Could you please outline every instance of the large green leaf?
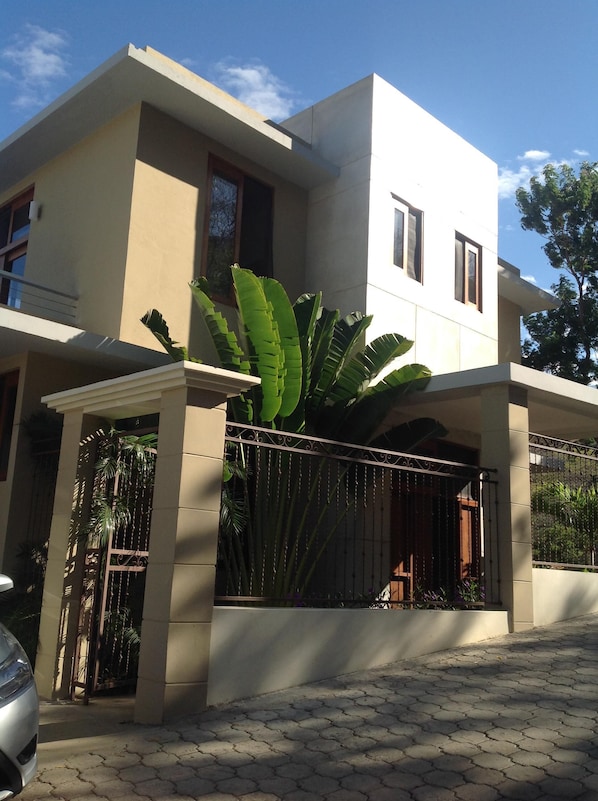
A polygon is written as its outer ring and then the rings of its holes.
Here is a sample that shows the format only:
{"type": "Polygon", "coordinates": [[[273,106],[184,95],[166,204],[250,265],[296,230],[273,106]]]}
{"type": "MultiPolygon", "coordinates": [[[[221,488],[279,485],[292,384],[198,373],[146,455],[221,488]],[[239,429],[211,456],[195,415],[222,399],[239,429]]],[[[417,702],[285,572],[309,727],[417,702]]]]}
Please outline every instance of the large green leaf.
{"type": "MultiPolygon", "coordinates": [[[[339,375],[347,362],[352,356],[356,348],[362,344],[362,338],[372,319],[371,316],[365,316],[359,313],[354,313],[342,319],[338,319],[338,311],[332,331],[322,330],[323,335],[318,344],[318,354],[314,364],[312,380],[312,410],[317,413],[325,405],[331,405],[331,394],[336,384],[339,375]]],[[[329,325],[330,321],[325,319],[325,323],[329,325]]],[[[322,314],[321,321],[326,318],[322,314]]]]}
{"type": "Polygon", "coordinates": [[[250,271],[234,266],[232,270],[234,287],[242,330],[249,344],[249,357],[252,367],[252,372],[261,378],[261,387],[262,403],[260,415],[262,422],[271,423],[279,412],[282,402],[285,360],[285,354],[281,344],[280,333],[272,305],[267,297],[261,280],[250,271]]]}
{"type": "MultiPolygon", "coordinates": [[[[245,374],[251,374],[250,364],[239,344],[236,334],[230,329],[226,320],[221,313],[217,311],[215,306],[209,295],[209,288],[205,277],[193,281],[189,284],[195,303],[200,311],[203,322],[212,341],[222,368],[245,374]]],[[[251,391],[229,399],[229,416],[237,422],[250,424],[255,423],[253,395],[251,391]]]]}
{"type": "Polygon", "coordinates": [[[148,328],[164,348],[174,361],[190,361],[199,362],[200,360],[190,356],[186,348],[173,340],[170,336],[169,329],[167,324],[160,312],[155,309],[151,309],[141,318],[141,322],[148,328]]]}
{"type": "Polygon", "coordinates": [[[271,306],[278,325],[281,346],[284,354],[283,380],[281,406],[278,413],[280,417],[285,418],[293,413],[300,401],[303,383],[302,353],[297,323],[293,309],[287,294],[279,282],[269,278],[261,278],[265,295],[271,306]]]}
{"type": "Polygon", "coordinates": [[[201,313],[202,318],[208,330],[216,350],[222,368],[246,374],[251,374],[249,362],[239,345],[236,334],[230,330],[227,322],[221,313],[217,311],[213,302],[205,290],[206,286],[199,281],[189,283],[193,298],[201,313]]]}
{"type": "Polygon", "coordinates": [[[350,360],[343,365],[338,374],[335,384],[331,388],[329,394],[329,401],[333,403],[344,402],[353,399],[357,400],[375,378],[398,357],[402,356],[411,348],[413,342],[397,334],[385,334],[375,339],[362,350],[358,351],[350,360]]]}
{"type": "Polygon", "coordinates": [[[427,367],[417,364],[408,364],[393,371],[376,384],[370,386],[350,408],[336,432],[336,436],[349,442],[368,444],[376,434],[389,413],[400,401],[404,396],[414,391],[423,389],[429,380],[431,373],[427,367]]]}

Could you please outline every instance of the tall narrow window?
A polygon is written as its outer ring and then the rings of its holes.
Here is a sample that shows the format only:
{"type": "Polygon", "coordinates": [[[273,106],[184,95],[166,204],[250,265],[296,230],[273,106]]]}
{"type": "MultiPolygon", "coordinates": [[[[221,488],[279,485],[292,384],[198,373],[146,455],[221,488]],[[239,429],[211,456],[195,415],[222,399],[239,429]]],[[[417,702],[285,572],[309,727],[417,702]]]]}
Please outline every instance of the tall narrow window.
{"type": "Polygon", "coordinates": [[[273,196],[272,188],[220,162],[215,162],[211,165],[209,187],[209,205],[207,223],[207,240],[204,272],[209,281],[212,293],[220,299],[228,301],[232,300],[232,287],[230,267],[235,262],[259,275],[272,276],[272,218],[273,196]]]}
{"type": "Polygon", "coordinates": [[[6,276],[6,272],[18,276],[23,276],[24,274],[30,224],[29,215],[29,205],[33,198],[33,188],[0,209],[0,303],[15,308],[19,308],[21,304],[21,295],[22,285],[6,276]]]}
{"type": "Polygon", "coordinates": [[[12,372],[0,375],[0,481],[6,480],[11,443],[18,384],[18,371],[12,372]]]}
{"type": "Polygon", "coordinates": [[[468,305],[472,305],[481,310],[481,247],[457,233],[455,239],[455,295],[456,299],[468,305]]]}
{"type": "Polygon", "coordinates": [[[402,269],[411,278],[419,282],[422,282],[422,212],[411,207],[393,195],[395,205],[394,210],[394,242],[393,263],[402,269]]]}

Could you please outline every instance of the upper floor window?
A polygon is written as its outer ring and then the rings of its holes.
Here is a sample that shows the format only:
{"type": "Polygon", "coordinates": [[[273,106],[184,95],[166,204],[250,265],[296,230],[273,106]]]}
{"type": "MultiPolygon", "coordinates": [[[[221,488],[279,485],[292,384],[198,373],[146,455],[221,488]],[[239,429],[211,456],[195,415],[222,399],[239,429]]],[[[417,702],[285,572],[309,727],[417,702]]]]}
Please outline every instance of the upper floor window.
{"type": "Polygon", "coordinates": [[[214,160],[210,165],[209,186],[209,200],[206,225],[207,230],[204,272],[209,282],[213,295],[224,301],[232,301],[232,286],[230,266],[236,263],[260,276],[272,276],[272,227],[273,193],[272,188],[226,164],[214,160]]]}
{"type": "Polygon", "coordinates": [[[15,410],[19,375],[18,370],[0,375],[0,481],[6,481],[15,410]]]}
{"type": "Polygon", "coordinates": [[[455,295],[456,299],[468,305],[474,306],[481,311],[481,247],[456,232],[455,241],[455,295]]]}
{"type": "Polygon", "coordinates": [[[394,203],[394,248],[393,261],[394,265],[400,267],[411,278],[422,283],[422,212],[413,208],[393,195],[394,203]]]}
{"type": "Polygon", "coordinates": [[[29,211],[30,204],[33,199],[33,187],[22,195],[0,209],[0,303],[19,309],[21,302],[21,284],[6,277],[3,273],[9,273],[20,276],[24,275],[28,239],[30,226],[29,211]]]}

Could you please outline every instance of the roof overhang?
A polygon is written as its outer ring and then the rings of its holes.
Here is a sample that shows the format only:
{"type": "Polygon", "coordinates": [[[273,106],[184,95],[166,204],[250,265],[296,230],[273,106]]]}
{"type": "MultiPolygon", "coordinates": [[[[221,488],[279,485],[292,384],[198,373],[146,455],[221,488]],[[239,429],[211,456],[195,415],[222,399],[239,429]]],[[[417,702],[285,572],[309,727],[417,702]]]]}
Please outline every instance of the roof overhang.
{"type": "Polygon", "coordinates": [[[327,162],[302,141],[207,81],[150,48],[141,49],[129,44],[65,93],[0,144],[0,193],[5,191],[118,115],[143,101],[307,190],[338,176],[338,167],[327,162]]]}
{"type": "Polygon", "coordinates": [[[35,352],[65,360],[99,367],[117,372],[128,373],[142,369],[160,366],[170,362],[170,358],[167,354],[82,330],[77,328],[30,315],[5,307],[0,307],[0,359],[27,352],[35,352]]]}
{"type": "Polygon", "coordinates": [[[598,428],[598,390],[514,363],[505,363],[497,365],[441,375],[433,376],[423,393],[417,392],[407,397],[401,405],[400,411],[416,412],[418,416],[436,418],[448,429],[481,433],[481,393],[486,388],[499,385],[508,385],[527,391],[530,432],[565,439],[577,439],[596,435],[598,428]]]}
{"type": "Polygon", "coordinates": [[[558,308],[560,302],[556,297],[526,280],[521,278],[519,270],[503,260],[498,258],[498,287],[499,297],[503,297],[521,308],[521,313],[525,315],[558,308]]]}

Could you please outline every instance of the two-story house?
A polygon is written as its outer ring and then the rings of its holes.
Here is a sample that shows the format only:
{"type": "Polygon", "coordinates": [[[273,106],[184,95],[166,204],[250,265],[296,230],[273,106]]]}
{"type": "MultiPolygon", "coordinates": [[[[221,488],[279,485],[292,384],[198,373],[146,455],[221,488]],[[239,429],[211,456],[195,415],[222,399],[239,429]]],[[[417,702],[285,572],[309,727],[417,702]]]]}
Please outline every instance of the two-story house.
{"type": "MultiPolygon", "coordinates": [[[[281,280],[292,298],[303,292],[323,290],[326,306],[375,314],[371,335],[393,330],[415,340],[407,359],[429,365],[435,376],[425,394],[411,399],[401,415],[438,417],[450,431],[446,440],[480,451],[483,463],[509,472],[511,423],[499,415],[512,405],[527,410],[520,434],[532,427],[547,433],[578,436],[592,430],[593,390],[520,367],[519,332],[521,314],[552,307],[555,299],[520,278],[518,269],[498,259],[497,168],[493,162],[382,79],[372,75],[277,125],[196,75],[153,50],[127,46],[0,144],[0,554],[8,571],[19,543],[48,532],[32,513],[39,508],[26,422],[43,407],[42,396],[103,379],[139,371],[168,361],[139,319],[148,308],[158,308],[169,323],[174,340],[194,343],[195,355],[202,355],[188,283],[199,274],[206,274],[225,309],[231,302],[228,266],[233,262],[281,280]]],[[[504,508],[511,525],[518,501],[508,480],[504,508]]]]}

